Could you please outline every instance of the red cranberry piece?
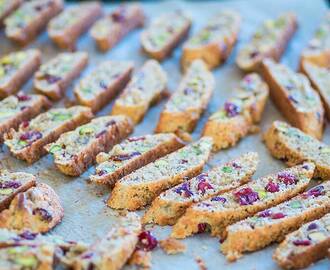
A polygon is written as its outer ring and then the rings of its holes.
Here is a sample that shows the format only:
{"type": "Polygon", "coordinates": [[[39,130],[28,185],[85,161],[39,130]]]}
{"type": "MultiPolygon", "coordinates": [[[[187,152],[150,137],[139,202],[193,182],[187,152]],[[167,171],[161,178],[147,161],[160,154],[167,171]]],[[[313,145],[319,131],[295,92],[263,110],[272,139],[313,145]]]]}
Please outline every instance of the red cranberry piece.
{"type": "Polygon", "coordinates": [[[325,186],[320,186],[322,185],[315,187],[307,191],[307,196],[310,196],[317,197],[325,194],[324,187],[325,186]]]}
{"type": "Polygon", "coordinates": [[[125,21],[125,16],[126,10],[124,6],[120,6],[118,10],[114,11],[111,15],[112,20],[115,22],[120,23],[125,21]]]}
{"type": "Polygon", "coordinates": [[[236,169],[240,169],[243,167],[241,166],[235,162],[233,162],[232,164],[232,168],[233,167],[236,169]]]}
{"type": "Polygon", "coordinates": [[[83,259],[89,259],[93,257],[93,252],[88,252],[84,254],[80,257],[83,259]]]}
{"type": "Polygon", "coordinates": [[[11,188],[16,189],[20,187],[21,185],[21,183],[16,181],[3,181],[5,182],[0,182],[0,189],[4,189],[11,188]]]}
{"type": "Polygon", "coordinates": [[[258,56],[259,54],[259,52],[258,51],[254,51],[250,53],[250,58],[254,58],[258,56]]]}
{"type": "Polygon", "coordinates": [[[191,88],[185,88],[184,91],[184,95],[188,95],[194,92],[191,88]]]}
{"type": "Polygon", "coordinates": [[[312,223],[308,225],[307,229],[308,231],[313,230],[318,228],[317,224],[316,223],[312,223]]]}
{"type": "Polygon", "coordinates": [[[49,222],[53,220],[52,216],[46,209],[42,208],[35,208],[33,211],[33,215],[39,215],[43,221],[49,222]]]}
{"type": "Polygon", "coordinates": [[[293,243],[294,245],[299,246],[307,246],[311,245],[311,242],[308,240],[294,240],[293,243]]]}
{"type": "Polygon", "coordinates": [[[188,163],[188,160],[184,159],[181,159],[180,162],[181,164],[185,164],[188,163]]]}
{"type": "Polygon", "coordinates": [[[287,172],[280,172],[277,177],[278,177],[278,179],[287,185],[291,185],[296,183],[297,181],[297,180],[296,176],[291,173],[287,172]]]}
{"type": "Polygon", "coordinates": [[[188,198],[192,196],[193,194],[190,190],[189,183],[187,182],[185,182],[181,184],[178,188],[174,189],[174,193],[175,192],[178,194],[188,198]]]}
{"type": "Polygon", "coordinates": [[[309,166],[306,164],[302,166],[303,169],[308,170],[309,170],[309,166]]]}
{"type": "Polygon", "coordinates": [[[41,138],[42,138],[42,134],[38,131],[28,131],[24,133],[20,136],[20,140],[24,141],[33,142],[41,138]]]}
{"type": "Polygon", "coordinates": [[[228,117],[233,117],[237,116],[240,112],[240,107],[235,104],[230,102],[226,102],[224,106],[224,110],[225,110],[228,117]]]}
{"type": "Polygon", "coordinates": [[[27,128],[29,125],[29,121],[23,121],[21,124],[22,128],[27,128]]]}
{"type": "Polygon", "coordinates": [[[137,246],[139,249],[143,249],[145,251],[150,251],[157,247],[158,243],[157,239],[152,235],[150,231],[144,231],[140,233],[139,238],[139,242],[137,246]]]}
{"type": "Polygon", "coordinates": [[[19,234],[20,237],[27,240],[34,240],[36,238],[37,234],[38,233],[33,233],[29,231],[24,231],[23,233],[19,234]]]}
{"type": "Polygon", "coordinates": [[[285,217],[286,215],[280,212],[276,213],[275,213],[271,215],[271,218],[274,219],[280,219],[285,217]]]}
{"type": "Polygon", "coordinates": [[[45,74],[43,77],[43,79],[47,81],[48,84],[53,84],[61,80],[61,77],[49,74],[45,74]]]}
{"type": "Polygon", "coordinates": [[[198,226],[198,232],[196,233],[203,233],[207,231],[208,229],[209,231],[209,225],[206,223],[199,223],[198,226]]]}
{"type": "Polygon", "coordinates": [[[108,171],[102,170],[101,170],[98,172],[98,176],[102,176],[108,173],[106,172],[108,171]]]}
{"type": "Polygon", "coordinates": [[[108,127],[112,125],[115,125],[116,123],[116,121],[114,120],[110,120],[110,121],[106,123],[106,127],[108,127]]]}
{"type": "Polygon", "coordinates": [[[16,95],[18,96],[16,96],[18,100],[24,102],[22,101],[27,101],[31,99],[31,96],[20,93],[18,94],[16,95]]]}
{"type": "Polygon", "coordinates": [[[265,190],[269,192],[274,193],[279,191],[279,186],[278,184],[271,181],[268,181],[270,182],[266,185],[265,190]]]}
{"type": "Polygon", "coordinates": [[[211,201],[218,201],[224,203],[227,201],[226,198],[217,196],[218,197],[215,197],[211,198],[211,201]]]}
{"type": "Polygon", "coordinates": [[[201,191],[203,195],[204,193],[205,195],[206,190],[209,189],[214,189],[212,185],[208,182],[207,181],[208,175],[206,174],[202,174],[197,177],[197,178],[199,181],[198,185],[197,186],[197,190],[201,191]]]}
{"type": "Polygon", "coordinates": [[[130,142],[141,141],[145,140],[145,136],[141,136],[139,137],[133,137],[126,139],[130,142]]]}
{"type": "Polygon", "coordinates": [[[244,188],[234,193],[234,195],[240,204],[241,205],[250,205],[254,203],[255,201],[259,200],[259,196],[257,192],[254,191],[250,188],[244,188]]]}
{"type": "Polygon", "coordinates": [[[258,214],[258,217],[270,217],[272,213],[270,209],[269,211],[268,209],[264,211],[263,211],[258,214]]]}
{"type": "Polygon", "coordinates": [[[110,159],[114,161],[123,161],[128,160],[136,156],[138,156],[142,154],[139,152],[134,152],[130,154],[126,154],[120,155],[112,156],[110,159]]]}

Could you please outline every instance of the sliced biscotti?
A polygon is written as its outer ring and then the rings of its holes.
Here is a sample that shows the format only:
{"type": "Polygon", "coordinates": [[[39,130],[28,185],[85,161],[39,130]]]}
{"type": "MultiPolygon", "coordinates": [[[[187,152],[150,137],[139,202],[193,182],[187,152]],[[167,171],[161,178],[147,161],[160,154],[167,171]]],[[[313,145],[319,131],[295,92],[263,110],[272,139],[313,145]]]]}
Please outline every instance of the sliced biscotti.
{"type": "Polygon", "coordinates": [[[81,105],[87,106],[91,108],[94,113],[102,108],[124,88],[130,79],[133,68],[133,64],[131,62],[119,61],[107,61],[102,63],[93,71],[81,80],[75,88],[74,93],[76,98],[81,105]]]}
{"type": "Polygon", "coordinates": [[[226,61],[230,54],[237,40],[240,27],[241,19],[239,14],[232,10],[223,10],[218,13],[208,21],[207,25],[188,40],[183,46],[183,51],[181,59],[181,65],[184,71],[189,67],[193,60],[198,59],[204,60],[211,70],[226,61]]]}
{"type": "Polygon", "coordinates": [[[277,18],[272,20],[266,20],[256,31],[249,42],[241,48],[236,59],[236,62],[239,68],[245,71],[258,71],[261,63],[263,59],[267,58],[271,58],[278,61],[282,55],[289,41],[295,32],[297,28],[297,19],[295,15],[291,13],[284,13],[277,18]]]}
{"type": "Polygon", "coordinates": [[[269,90],[267,85],[258,74],[252,73],[245,76],[238,87],[234,91],[234,96],[224,103],[224,107],[212,115],[211,116],[206,123],[203,130],[203,136],[209,136],[213,138],[214,142],[214,149],[215,151],[235,145],[238,141],[252,131],[255,124],[259,123],[267,101],[269,93],[269,90]]]}
{"type": "Polygon", "coordinates": [[[313,175],[315,166],[311,163],[305,163],[305,164],[283,170],[277,173],[266,176],[253,181],[231,191],[196,204],[187,209],[186,214],[181,217],[173,228],[172,236],[179,238],[183,238],[197,232],[201,232],[210,228],[212,236],[219,236],[223,238],[226,232],[225,230],[227,226],[254,214],[260,211],[289,199],[305,189],[313,175]]]}
{"type": "Polygon", "coordinates": [[[40,113],[45,109],[49,108],[51,104],[44,96],[38,95],[27,95],[21,92],[16,95],[9,96],[0,102],[0,143],[4,142],[3,141],[3,135],[9,131],[12,128],[16,129],[21,122],[27,121],[34,117],[40,113]]]}
{"type": "Polygon", "coordinates": [[[21,45],[25,45],[35,39],[38,34],[46,28],[47,23],[63,9],[63,0],[32,0],[30,1],[26,1],[14,12],[10,16],[6,18],[4,22],[5,26],[5,33],[7,37],[11,40],[20,44],[21,45]]]}
{"type": "Polygon", "coordinates": [[[102,12],[101,3],[94,1],[96,2],[79,3],[79,5],[68,7],[61,13],[50,21],[47,27],[48,29],[48,33],[53,42],[60,48],[65,49],[74,50],[76,46],[76,42],[79,37],[101,16],[102,12]]]}
{"type": "Polygon", "coordinates": [[[2,0],[0,3],[0,26],[4,25],[3,24],[4,19],[8,16],[16,9],[17,9],[22,2],[22,0],[2,0]]]}
{"type": "Polygon", "coordinates": [[[0,211],[1,211],[8,207],[10,203],[13,199],[18,193],[23,192],[36,185],[36,178],[32,175],[27,173],[19,172],[9,172],[5,170],[0,170],[0,211]]]}
{"type": "Polygon", "coordinates": [[[262,72],[265,80],[268,84],[270,88],[270,95],[272,100],[280,111],[287,119],[291,124],[297,127],[306,133],[318,139],[322,138],[323,134],[324,120],[324,109],[319,95],[313,88],[305,75],[297,73],[286,66],[282,64],[279,64],[269,59],[263,60],[262,68],[262,72]]]}
{"type": "Polygon", "coordinates": [[[289,200],[278,205],[258,213],[253,216],[241,221],[227,227],[227,237],[221,246],[222,251],[230,261],[235,260],[241,256],[243,252],[258,250],[274,242],[278,242],[283,240],[287,234],[297,229],[303,224],[319,218],[330,211],[330,182],[326,182],[317,186],[289,200]]]}
{"type": "Polygon", "coordinates": [[[208,137],[203,137],[198,141],[190,144],[147,165],[124,177],[117,182],[113,190],[108,201],[108,205],[112,208],[134,210],[139,209],[148,204],[163,191],[169,188],[193,177],[199,174],[202,170],[210,155],[212,144],[212,139],[208,137]]]}
{"type": "Polygon", "coordinates": [[[172,95],[162,111],[156,128],[156,132],[177,132],[179,131],[192,132],[203,112],[206,109],[215,87],[215,81],[213,75],[208,69],[205,63],[201,60],[197,58],[190,66],[180,83],[177,90],[172,95]]]}
{"type": "MultiPolygon", "coordinates": [[[[330,79],[330,71],[328,68],[324,67],[318,66],[308,61],[305,61],[301,63],[301,69],[304,74],[308,77],[311,83],[313,88],[317,90],[322,100],[323,104],[326,114],[327,117],[330,121],[330,83],[329,85],[330,79]]],[[[329,53],[330,51],[330,45],[329,47],[329,53]]],[[[329,56],[329,60],[330,62],[330,58],[329,56]]]]}
{"type": "Polygon", "coordinates": [[[273,259],[284,269],[302,269],[327,256],[327,249],[330,248],[330,214],[328,214],[319,219],[308,223],[286,236],[284,241],[277,247],[273,255],[273,259]]]}
{"type": "Polygon", "coordinates": [[[63,133],[74,129],[78,126],[87,122],[94,116],[88,107],[78,106],[68,108],[55,108],[39,115],[29,122],[23,122],[19,127],[18,131],[11,129],[9,133],[5,134],[5,143],[9,148],[10,152],[17,158],[32,163],[36,161],[47,152],[44,148],[45,145],[57,140],[59,136],[63,133]]]}
{"type": "Polygon", "coordinates": [[[130,32],[139,27],[143,26],[145,18],[141,5],[136,3],[134,4],[121,5],[110,14],[102,18],[95,23],[91,29],[90,33],[96,44],[101,51],[106,51],[114,47],[118,43],[130,32]]]}
{"type": "Polygon", "coordinates": [[[255,173],[259,159],[258,154],[254,152],[250,152],[228,162],[220,166],[214,168],[208,172],[200,174],[196,177],[182,183],[162,193],[153,201],[151,206],[145,214],[143,218],[143,223],[156,223],[162,225],[172,225],[176,223],[179,218],[183,215],[188,207],[195,203],[226,192],[248,182],[251,176],[255,173]]]}
{"type": "Polygon", "coordinates": [[[41,54],[39,50],[33,49],[29,49],[29,50],[10,53],[0,58],[0,100],[8,96],[16,93],[20,88],[32,75],[38,68],[41,62],[41,54]]]}
{"type": "Polygon", "coordinates": [[[95,158],[97,154],[103,151],[108,151],[113,146],[128,136],[133,130],[133,126],[131,120],[125,116],[120,115],[118,116],[105,116],[93,119],[91,122],[78,127],[73,131],[62,134],[56,142],[46,145],[44,148],[54,156],[54,162],[57,168],[64,174],[72,176],[78,176],[84,172],[89,166],[95,162],[95,158]]]}
{"type": "Polygon", "coordinates": [[[135,213],[129,213],[126,217],[122,217],[120,221],[114,224],[106,236],[101,239],[90,246],[87,251],[76,258],[73,265],[73,270],[86,270],[91,269],[91,265],[97,269],[102,269],[117,270],[121,269],[134,251],[137,243],[138,243],[138,237],[142,230],[141,226],[140,219],[135,213]]]}
{"type": "Polygon", "coordinates": [[[149,163],[178,149],[184,145],[178,137],[170,133],[158,134],[135,137],[131,137],[119,144],[114,146],[109,153],[101,153],[97,155],[96,160],[98,164],[95,170],[95,174],[90,176],[91,181],[100,184],[107,184],[112,185],[119,179],[144,166],[149,163]]]}
{"type": "Polygon", "coordinates": [[[61,99],[64,95],[67,88],[70,84],[83,70],[86,66],[88,62],[88,54],[85,52],[77,52],[73,53],[61,53],[57,55],[57,56],[41,66],[39,70],[35,73],[34,78],[34,88],[37,92],[45,95],[53,100],[57,100],[61,99]]]}
{"type": "Polygon", "coordinates": [[[191,25],[191,21],[189,17],[185,15],[182,11],[178,10],[163,14],[158,17],[154,20],[151,23],[147,28],[141,35],[141,43],[143,51],[151,57],[156,59],[160,61],[168,57],[188,33],[191,25]]]}
{"type": "Polygon", "coordinates": [[[135,124],[139,123],[143,118],[150,106],[160,100],[162,93],[166,90],[167,86],[167,76],[165,72],[156,60],[148,60],[142,67],[133,77],[120,96],[116,100],[112,109],[112,115],[119,115],[121,114],[129,116],[135,124]]]}
{"type": "Polygon", "coordinates": [[[274,121],[271,127],[265,133],[263,136],[264,141],[271,154],[275,157],[284,161],[290,166],[298,164],[304,161],[312,161],[316,166],[314,177],[326,180],[330,179],[330,146],[323,143],[293,127],[282,121],[274,121]]]}

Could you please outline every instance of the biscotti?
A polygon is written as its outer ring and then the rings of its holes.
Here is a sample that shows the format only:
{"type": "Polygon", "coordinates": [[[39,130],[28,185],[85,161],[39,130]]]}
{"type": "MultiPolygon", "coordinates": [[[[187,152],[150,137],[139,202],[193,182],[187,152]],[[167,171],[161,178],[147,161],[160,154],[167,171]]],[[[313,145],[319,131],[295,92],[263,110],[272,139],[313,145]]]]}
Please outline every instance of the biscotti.
{"type": "Polygon", "coordinates": [[[93,112],[99,111],[101,109],[124,88],[130,79],[133,68],[132,62],[116,61],[106,61],[102,63],[93,71],[81,80],[75,88],[74,93],[76,98],[81,105],[87,106],[91,108],[93,112]]]}
{"type": "Polygon", "coordinates": [[[48,25],[48,33],[53,42],[60,48],[64,49],[73,50],[75,49],[77,39],[102,15],[102,11],[101,4],[95,1],[96,2],[80,3],[76,6],[68,7],[61,13],[50,21],[48,25]]]}
{"type": "Polygon", "coordinates": [[[240,50],[236,59],[236,62],[239,68],[245,71],[258,71],[261,63],[263,59],[267,58],[271,58],[278,61],[282,55],[288,43],[295,32],[297,28],[297,19],[295,15],[291,13],[286,13],[281,15],[277,18],[272,20],[266,20],[256,31],[249,42],[240,50]]]}
{"type": "Polygon", "coordinates": [[[113,146],[128,136],[133,130],[133,126],[130,119],[125,116],[103,116],[92,120],[91,122],[78,127],[73,131],[62,134],[56,142],[46,145],[44,148],[54,156],[54,162],[57,168],[64,174],[72,176],[78,176],[84,172],[89,166],[95,162],[95,158],[97,154],[103,151],[108,151],[113,146]]]}
{"type": "Polygon", "coordinates": [[[12,200],[18,193],[23,192],[36,185],[36,178],[31,174],[20,172],[12,172],[12,173],[5,170],[0,170],[0,212],[8,207],[9,205],[12,200]]]}
{"type": "Polygon", "coordinates": [[[0,228],[5,228],[13,230],[22,231],[26,229],[32,232],[47,232],[61,222],[64,212],[59,198],[53,189],[44,183],[39,183],[34,187],[32,187],[26,191],[18,194],[15,197],[11,202],[8,209],[4,210],[0,213],[0,228]]]}
{"type": "Polygon", "coordinates": [[[297,229],[303,224],[319,218],[330,211],[330,182],[326,182],[311,189],[300,195],[295,197],[288,201],[258,213],[251,217],[236,223],[227,227],[227,237],[220,247],[222,251],[230,261],[235,260],[240,257],[243,252],[258,250],[274,242],[282,241],[285,237],[285,235],[297,229]]]}
{"type": "MultiPolygon", "coordinates": [[[[322,100],[326,115],[329,121],[330,119],[330,87],[329,83],[330,79],[330,70],[327,68],[319,66],[316,65],[307,61],[305,61],[301,63],[301,69],[304,74],[308,77],[311,83],[313,88],[317,90],[322,100]]],[[[330,49],[329,47],[329,51],[330,53],[330,49]]],[[[330,58],[329,56],[329,60],[330,62],[330,58]]]]}
{"type": "Polygon", "coordinates": [[[151,23],[147,28],[141,35],[141,43],[143,51],[148,55],[153,58],[161,61],[168,57],[188,33],[191,25],[191,20],[184,13],[179,10],[163,14],[158,17],[153,21],[151,23]]]}
{"type": "Polygon", "coordinates": [[[240,27],[241,19],[239,14],[232,10],[223,10],[210,19],[204,28],[203,28],[189,39],[183,46],[183,51],[181,59],[181,65],[183,70],[186,70],[195,59],[202,59],[207,65],[209,69],[213,69],[227,60],[237,40],[240,27]]]}
{"type": "Polygon", "coordinates": [[[34,78],[34,88],[37,92],[46,96],[53,100],[57,100],[61,99],[64,95],[67,88],[70,84],[83,70],[86,66],[88,62],[88,54],[84,52],[77,52],[73,53],[61,53],[59,54],[48,62],[42,65],[39,70],[35,73],[34,78]]]}
{"type": "Polygon", "coordinates": [[[59,108],[53,109],[41,114],[29,122],[23,122],[20,126],[18,131],[11,129],[9,133],[5,134],[5,143],[9,148],[10,152],[17,158],[32,163],[38,160],[42,156],[47,153],[44,146],[58,139],[58,137],[63,133],[72,130],[78,126],[87,122],[94,116],[88,107],[78,106],[67,108],[59,108]]]}
{"type": "Polygon", "coordinates": [[[305,75],[295,72],[286,66],[285,65],[276,63],[273,60],[267,59],[262,62],[262,72],[265,80],[268,84],[270,88],[270,97],[284,117],[293,125],[300,129],[304,132],[318,139],[321,139],[323,135],[324,119],[324,109],[320,97],[316,91],[312,88],[310,83],[305,75]]]}
{"type": "Polygon", "coordinates": [[[0,100],[19,91],[20,87],[27,81],[38,68],[41,62],[41,54],[39,50],[33,49],[28,49],[30,50],[15,52],[11,53],[0,58],[0,100]]]}
{"type": "Polygon", "coordinates": [[[90,33],[92,37],[95,41],[99,49],[104,52],[112,48],[124,38],[127,34],[135,29],[143,26],[145,18],[144,17],[144,13],[141,6],[138,4],[128,4],[126,5],[121,5],[110,14],[99,20],[95,23],[91,29],[90,33]]]}
{"type": "Polygon", "coordinates": [[[22,0],[2,0],[0,4],[0,26],[2,26],[5,18],[10,15],[13,11],[17,9],[22,2],[22,0]]]}
{"type": "Polygon", "coordinates": [[[202,60],[196,59],[190,66],[180,83],[177,90],[172,95],[162,111],[156,128],[156,132],[176,132],[180,131],[189,132],[193,131],[198,121],[208,104],[215,87],[215,81],[213,75],[207,68],[206,64],[202,60]]]}
{"type": "Polygon", "coordinates": [[[330,146],[323,143],[293,127],[284,122],[278,121],[274,121],[272,125],[264,135],[263,138],[266,145],[271,154],[276,158],[282,160],[291,167],[304,161],[312,161],[316,166],[314,177],[326,180],[330,179],[330,146]]]}
{"type": "Polygon", "coordinates": [[[3,141],[3,135],[8,132],[11,128],[15,129],[18,128],[19,124],[25,121],[27,121],[34,117],[40,113],[45,109],[49,108],[51,104],[44,96],[38,95],[27,95],[21,92],[16,95],[9,96],[0,102],[0,143],[4,142],[3,141]]]}
{"type": "Polygon", "coordinates": [[[264,110],[269,93],[269,90],[267,85],[258,74],[252,73],[245,76],[238,87],[234,91],[234,96],[224,103],[224,107],[212,115],[211,116],[206,123],[202,132],[203,136],[209,136],[213,138],[214,142],[213,150],[215,151],[235,145],[240,139],[244,137],[250,132],[254,130],[254,125],[260,122],[262,114],[264,110]]]}
{"type": "Polygon", "coordinates": [[[321,218],[304,225],[297,230],[287,235],[285,239],[276,249],[273,255],[274,260],[284,269],[302,269],[327,256],[327,249],[330,248],[330,213],[321,218]]]}
{"type": "Polygon", "coordinates": [[[165,72],[156,60],[148,60],[142,67],[133,77],[120,96],[116,100],[112,109],[112,115],[118,115],[122,114],[126,115],[132,119],[135,124],[139,123],[143,118],[150,106],[160,100],[162,93],[166,90],[167,86],[167,76],[165,72]]]}
{"type": "Polygon", "coordinates": [[[188,207],[195,203],[226,192],[248,182],[251,176],[255,173],[259,159],[258,154],[254,152],[250,152],[228,162],[223,165],[214,168],[208,172],[200,174],[196,177],[182,183],[162,193],[153,201],[151,206],[147,211],[142,219],[143,223],[156,223],[160,225],[172,225],[176,223],[179,218],[183,215],[188,207]]]}
{"type": "Polygon", "coordinates": [[[112,185],[121,178],[153,161],[174,151],[183,146],[183,144],[179,138],[173,134],[168,133],[164,134],[155,134],[129,138],[123,142],[113,147],[109,153],[101,153],[97,155],[96,160],[98,164],[95,170],[95,175],[90,176],[91,181],[100,184],[105,184],[112,185]]]}
{"type": "Polygon", "coordinates": [[[73,264],[73,270],[89,270],[91,265],[97,269],[117,270],[121,269],[134,251],[138,241],[138,237],[141,232],[141,227],[140,218],[135,213],[130,213],[125,217],[124,217],[112,227],[105,237],[96,242],[85,252],[76,258],[73,264]]]}
{"type": "Polygon", "coordinates": [[[46,28],[47,23],[63,9],[63,0],[32,0],[30,1],[26,1],[14,12],[10,16],[6,18],[4,22],[5,26],[5,33],[8,38],[13,41],[21,45],[25,45],[35,39],[40,32],[46,28]]]}
{"type": "Polygon", "coordinates": [[[134,210],[142,208],[148,204],[163,191],[169,188],[193,177],[199,174],[202,170],[210,155],[212,144],[212,139],[208,137],[203,137],[198,141],[190,144],[147,165],[124,177],[117,182],[111,194],[107,204],[112,208],[134,210]]]}
{"type": "Polygon", "coordinates": [[[266,176],[253,181],[231,191],[201,202],[192,206],[186,210],[186,214],[181,217],[173,228],[172,236],[178,238],[183,238],[195,233],[210,229],[213,236],[225,237],[225,230],[228,225],[253,215],[257,212],[280,203],[291,198],[304,190],[308,185],[311,178],[312,178],[315,166],[311,163],[305,163],[305,164],[283,170],[277,173],[266,176]]]}

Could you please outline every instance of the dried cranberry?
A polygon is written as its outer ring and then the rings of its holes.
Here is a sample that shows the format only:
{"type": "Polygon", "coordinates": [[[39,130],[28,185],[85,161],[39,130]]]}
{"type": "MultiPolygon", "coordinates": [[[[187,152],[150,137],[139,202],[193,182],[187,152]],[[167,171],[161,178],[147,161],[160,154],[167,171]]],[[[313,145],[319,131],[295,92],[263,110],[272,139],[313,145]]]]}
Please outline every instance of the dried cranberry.
{"type": "Polygon", "coordinates": [[[312,223],[308,225],[307,229],[308,231],[311,230],[317,229],[318,227],[316,223],[312,223]]]}
{"type": "Polygon", "coordinates": [[[224,203],[227,201],[226,198],[217,196],[218,197],[215,197],[211,198],[211,201],[218,201],[224,203]]]}
{"type": "Polygon", "coordinates": [[[31,96],[20,93],[18,94],[16,95],[18,96],[16,96],[19,101],[27,101],[31,99],[31,96]]]}
{"type": "Polygon", "coordinates": [[[269,192],[274,193],[279,191],[279,186],[278,184],[271,181],[269,181],[265,188],[265,190],[269,192]]]}
{"type": "Polygon", "coordinates": [[[307,246],[311,245],[311,242],[308,240],[294,240],[293,243],[294,245],[299,246],[307,246]]]}
{"type": "Polygon", "coordinates": [[[95,267],[94,263],[90,262],[87,267],[87,270],[94,270],[95,268],[95,267]]]}
{"type": "Polygon", "coordinates": [[[141,136],[139,137],[132,137],[127,139],[129,142],[142,141],[146,139],[145,136],[141,136]]]}
{"type": "Polygon", "coordinates": [[[306,164],[302,166],[303,169],[308,170],[309,170],[309,166],[306,164]]]}
{"type": "Polygon", "coordinates": [[[102,176],[108,173],[106,170],[101,170],[98,172],[98,176],[102,176]]]}
{"type": "Polygon", "coordinates": [[[250,58],[254,58],[258,56],[259,54],[259,52],[257,51],[252,51],[250,54],[250,58]]]}
{"type": "Polygon", "coordinates": [[[47,81],[48,84],[53,84],[61,80],[61,77],[49,74],[45,74],[43,77],[43,79],[47,81]]]}
{"type": "Polygon", "coordinates": [[[20,140],[24,141],[33,142],[41,138],[42,138],[42,134],[38,131],[28,131],[24,133],[20,136],[20,140]]]}
{"type": "Polygon", "coordinates": [[[23,121],[21,124],[22,129],[23,128],[27,128],[29,125],[29,121],[23,121]]]}
{"type": "Polygon", "coordinates": [[[242,188],[242,189],[234,193],[234,195],[238,201],[239,201],[240,205],[248,205],[252,204],[256,201],[259,200],[259,196],[257,192],[254,191],[250,188],[242,188]]]}
{"type": "Polygon", "coordinates": [[[106,132],[106,130],[102,130],[102,131],[96,134],[95,137],[98,138],[105,134],[106,132]]]}
{"type": "Polygon", "coordinates": [[[199,175],[197,178],[198,181],[199,179],[199,183],[197,185],[197,190],[201,191],[203,195],[204,193],[205,195],[206,190],[209,189],[214,189],[212,185],[211,184],[207,182],[208,175],[204,173],[204,174],[199,175]]]}
{"type": "Polygon", "coordinates": [[[184,159],[181,159],[180,162],[181,164],[185,164],[188,163],[188,160],[184,159]]]}
{"type": "Polygon", "coordinates": [[[209,224],[205,223],[199,223],[198,226],[198,232],[196,233],[203,233],[209,229],[209,224]]]}
{"type": "Polygon", "coordinates": [[[295,175],[289,172],[280,172],[277,177],[278,179],[287,185],[291,185],[296,183],[297,181],[297,179],[295,175]]]}
{"type": "Polygon", "coordinates": [[[194,194],[190,191],[189,183],[187,182],[183,182],[185,183],[182,183],[179,187],[174,189],[174,193],[175,192],[180,195],[183,195],[185,197],[190,197],[194,194]]]}
{"type": "Polygon", "coordinates": [[[126,10],[124,6],[119,7],[116,11],[114,11],[111,15],[111,17],[114,22],[120,23],[125,21],[125,16],[126,10]]]}
{"type": "Polygon", "coordinates": [[[5,182],[0,182],[0,189],[4,189],[11,188],[15,189],[19,188],[22,184],[20,182],[14,181],[3,181],[5,182]]]}
{"type": "Polygon", "coordinates": [[[267,210],[260,212],[258,215],[258,217],[267,217],[271,216],[272,213],[271,210],[267,210]]]}
{"type": "Polygon", "coordinates": [[[112,125],[115,125],[116,123],[116,121],[114,120],[110,120],[110,121],[106,123],[106,127],[108,127],[112,125]]]}
{"type": "Polygon", "coordinates": [[[27,240],[34,240],[36,238],[37,234],[38,233],[33,233],[29,231],[24,231],[23,233],[19,234],[20,237],[27,240]]]}
{"type": "Polygon", "coordinates": [[[228,117],[233,117],[237,116],[240,112],[240,107],[235,104],[230,102],[226,102],[224,106],[224,110],[225,110],[228,117]]]}
{"type": "Polygon", "coordinates": [[[307,191],[305,194],[307,194],[307,196],[312,196],[317,197],[325,194],[324,187],[325,186],[318,186],[316,187],[315,187],[307,191]]]}
{"type": "Polygon", "coordinates": [[[271,218],[274,219],[280,219],[285,217],[286,215],[280,212],[276,213],[275,213],[271,215],[271,218]]]}
{"type": "Polygon", "coordinates": [[[142,154],[139,152],[134,152],[130,154],[116,155],[111,157],[110,160],[117,161],[121,161],[128,160],[136,156],[138,156],[142,154]]]}
{"type": "Polygon", "coordinates": [[[42,208],[35,208],[33,211],[33,215],[39,215],[43,221],[47,221],[48,222],[52,221],[52,216],[46,209],[42,208]]]}
{"type": "Polygon", "coordinates": [[[188,95],[194,92],[191,88],[185,88],[184,91],[184,95],[188,95]]]}
{"type": "Polygon", "coordinates": [[[93,252],[88,252],[84,254],[80,257],[83,259],[89,259],[93,257],[93,252]]]}
{"type": "Polygon", "coordinates": [[[141,249],[145,251],[150,251],[157,247],[158,243],[157,239],[152,235],[150,231],[144,231],[139,234],[139,241],[137,245],[138,249],[141,249]]]}
{"type": "Polygon", "coordinates": [[[241,166],[235,162],[233,162],[232,164],[232,168],[233,167],[236,169],[240,169],[243,167],[241,166]]]}

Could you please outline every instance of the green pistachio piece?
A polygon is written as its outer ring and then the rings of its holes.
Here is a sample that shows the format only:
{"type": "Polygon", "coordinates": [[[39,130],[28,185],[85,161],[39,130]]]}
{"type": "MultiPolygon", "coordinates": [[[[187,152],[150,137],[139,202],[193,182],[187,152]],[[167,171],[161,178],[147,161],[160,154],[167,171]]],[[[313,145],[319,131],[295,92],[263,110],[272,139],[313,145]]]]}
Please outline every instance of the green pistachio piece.
{"type": "Polygon", "coordinates": [[[88,126],[83,126],[85,127],[81,127],[79,130],[79,135],[93,134],[95,131],[96,130],[92,127],[88,126]]]}
{"type": "MultiPolygon", "coordinates": [[[[6,111],[0,111],[0,118],[5,118],[11,116],[12,116],[12,111],[8,110],[6,111]]],[[[0,69],[1,71],[1,67],[0,69]]]]}
{"type": "Polygon", "coordinates": [[[35,269],[37,267],[38,263],[37,259],[33,256],[25,257],[26,256],[22,257],[24,256],[17,258],[16,257],[15,262],[18,264],[24,267],[29,267],[31,269],[35,269]]]}
{"type": "Polygon", "coordinates": [[[5,71],[3,67],[0,66],[0,77],[3,77],[5,75],[5,71]]]}
{"type": "Polygon", "coordinates": [[[72,118],[72,114],[70,113],[65,113],[55,112],[50,114],[52,114],[52,119],[55,121],[64,121],[69,119],[72,118]]]}
{"type": "Polygon", "coordinates": [[[302,204],[298,201],[292,201],[289,205],[290,207],[295,209],[303,207],[302,206],[302,204]]]}
{"type": "Polygon", "coordinates": [[[327,238],[325,234],[322,232],[312,232],[308,234],[308,238],[314,241],[318,241],[317,242],[325,240],[327,238]]]}
{"type": "Polygon", "coordinates": [[[62,147],[59,145],[52,145],[49,150],[50,153],[53,154],[57,152],[62,150],[62,147]]]}
{"type": "Polygon", "coordinates": [[[226,113],[224,110],[221,110],[217,112],[212,115],[210,119],[213,120],[220,120],[225,119],[227,118],[226,113]]]}
{"type": "Polygon", "coordinates": [[[14,247],[7,249],[7,253],[10,254],[15,254],[24,252],[28,250],[29,248],[26,246],[22,246],[18,247],[14,247]]]}
{"type": "Polygon", "coordinates": [[[20,140],[18,142],[19,147],[20,146],[26,146],[28,143],[26,141],[20,140]]]}
{"type": "Polygon", "coordinates": [[[266,191],[261,190],[257,190],[258,194],[260,199],[264,199],[267,198],[268,195],[266,191]]]}
{"type": "Polygon", "coordinates": [[[164,167],[168,165],[168,162],[164,160],[156,160],[155,163],[156,166],[159,167],[164,167]]]}
{"type": "Polygon", "coordinates": [[[326,153],[330,153],[330,147],[325,147],[321,149],[321,153],[325,154],[326,153]]]}
{"type": "Polygon", "coordinates": [[[233,171],[231,167],[226,166],[225,165],[222,169],[223,172],[228,173],[232,173],[233,171]]]}
{"type": "Polygon", "coordinates": [[[13,189],[11,188],[7,188],[3,189],[0,189],[0,195],[8,195],[12,193],[13,191],[13,189]]]}

